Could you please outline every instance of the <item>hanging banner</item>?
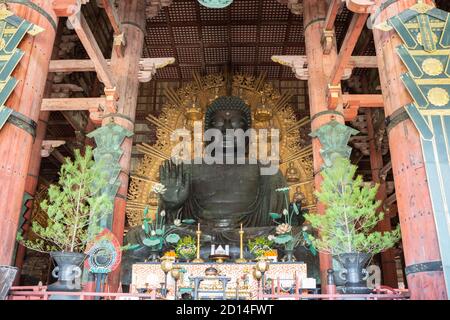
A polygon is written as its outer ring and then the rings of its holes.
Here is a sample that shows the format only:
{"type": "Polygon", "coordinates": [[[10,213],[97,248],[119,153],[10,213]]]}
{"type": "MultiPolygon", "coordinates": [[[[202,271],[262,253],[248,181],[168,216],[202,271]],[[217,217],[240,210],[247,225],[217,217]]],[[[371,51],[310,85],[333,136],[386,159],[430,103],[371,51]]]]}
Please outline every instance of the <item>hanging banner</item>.
{"type": "Polygon", "coordinates": [[[18,80],[10,76],[24,55],[23,51],[17,48],[25,35],[28,34],[34,36],[45,30],[19,17],[16,17],[13,12],[7,10],[5,4],[0,4],[0,131],[14,110],[8,108],[4,105],[18,83],[18,80]]]}
{"type": "Polygon", "coordinates": [[[402,75],[402,81],[415,102],[404,107],[420,133],[428,182],[433,208],[442,262],[442,268],[445,277],[447,292],[450,292],[450,145],[450,13],[420,2],[400,14],[375,27],[385,31],[394,29],[398,34],[404,43],[397,48],[397,53],[409,71],[402,75]]]}

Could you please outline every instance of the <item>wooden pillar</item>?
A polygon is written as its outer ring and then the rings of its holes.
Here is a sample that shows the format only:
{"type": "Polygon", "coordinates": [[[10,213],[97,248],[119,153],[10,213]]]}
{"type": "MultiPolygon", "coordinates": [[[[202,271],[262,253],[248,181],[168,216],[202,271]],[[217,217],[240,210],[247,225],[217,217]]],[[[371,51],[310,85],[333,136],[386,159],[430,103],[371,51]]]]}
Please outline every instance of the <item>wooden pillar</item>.
{"type": "MultiPolygon", "coordinates": [[[[111,61],[112,73],[117,85],[117,93],[119,98],[117,114],[111,115],[103,120],[103,125],[109,123],[112,116],[115,123],[120,125],[133,133],[139,87],[138,73],[139,71],[139,61],[141,57],[144,43],[145,21],[145,0],[131,0],[119,2],[119,14],[121,18],[123,30],[127,44],[121,57],[113,50],[111,61]]],[[[120,160],[120,164],[122,168],[119,178],[121,184],[116,196],[114,204],[113,229],[112,231],[121,244],[122,243],[125,223],[125,211],[131,161],[132,137],[125,139],[121,147],[124,152],[120,160]]],[[[109,276],[109,285],[111,291],[117,291],[120,279],[120,268],[119,268],[109,276]]]]}
{"type": "MultiPolygon", "coordinates": [[[[54,26],[57,18],[52,8],[52,1],[44,0],[33,0],[32,2],[50,15],[46,17],[37,11],[23,4],[10,4],[9,8],[18,16],[45,29],[45,31],[33,37],[26,34],[19,47],[25,54],[15,69],[12,76],[20,81],[6,103],[8,107],[21,114],[26,122],[38,122],[40,107],[48,73],[48,68],[56,33],[54,26]]],[[[29,132],[11,123],[6,123],[0,133],[0,178],[2,189],[0,193],[0,264],[11,265],[18,227],[18,223],[22,205],[22,199],[25,189],[25,185],[34,139],[29,132]]]]}
{"type": "MultiPolygon", "coordinates": [[[[425,263],[441,261],[438,242],[431,200],[427,180],[419,133],[410,118],[388,127],[388,132],[392,165],[393,170],[404,252],[406,268],[412,271],[407,276],[408,285],[412,299],[446,299],[447,296],[443,272],[438,270],[434,271],[420,271],[420,267],[425,263]]],[[[387,32],[376,29],[373,30],[381,84],[385,103],[385,116],[394,118],[401,108],[413,101],[401,80],[400,75],[405,73],[406,69],[396,53],[396,47],[403,43],[394,30],[387,32]]],[[[417,0],[400,0],[386,7],[376,18],[375,25],[385,21],[389,18],[398,14],[417,2],[417,0]]],[[[377,1],[378,6],[382,1],[377,1]]]]}
{"type": "MultiPolygon", "coordinates": [[[[50,112],[45,111],[40,113],[36,133],[36,137],[32,147],[31,157],[25,184],[25,192],[34,197],[38,184],[41,160],[41,150],[42,142],[45,138],[47,124],[50,112]]],[[[19,268],[16,279],[16,285],[18,285],[20,280],[20,275],[23,265],[27,248],[20,244],[18,244],[15,260],[15,266],[19,268]]],[[[22,228],[24,236],[28,232],[31,226],[31,220],[30,222],[33,204],[32,198],[27,204],[27,210],[24,216],[25,221],[22,228]]],[[[22,226],[18,226],[19,229],[22,226]]]]}
{"type": "MultiPolygon", "coordinates": [[[[335,40],[329,54],[325,55],[322,48],[321,41],[325,20],[327,13],[327,0],[304,0],[304,26],[307,62],[308,66],[308,89],[312,131],[314,131],[334,118],[339,122],[344,123],[343,115],[336,114],[336,111],[328,111],[328,85],[331,74],[337,60],[337,54],[336,43],[335,40]]],[[[313,140],[313,156],[315,179],[315,189],[319,191],[322,179],[319,172],[323,163],[320,153],[321,146],[318,138],[313,140]]],[[[327,285],[327,270],[332,268],[331,256],[329,254],[319,253],[322,292],[326,292],[327,285]]],[[[324,212],[324,206],[318,202],[317,210],[319,214],[324,212]]]]}
{"type": "MultiPolygon", "coordinates": [[[[370,161],[372,176],[372,181],[379,184],[379,188],[377,194],[376,199],[381,201],[382,204],[387,198],[386,181],[380,178],[380,172],[383,167],[383,161],[381,145],[377,146],[375,134],[375,130],[373,124],[373,111],[368,107],[366,110],[367,126],[369,141],[370,161]]],[[[381,265],[383,280],[383,284],[397,289],[398,285],[394,249],[390,249],[381,253],[381,265]]],[[[377,231],[391,231],[392,229],[389,213],[385,213],[384,219],[379,222],[377,226],[377,231]]],[[[378,212],[382,211],[382,205],[379,206],[378,212]]]]}
{"type": "MultiPolygon", "coordinates": [[[[25,192],[34,197],[37,189],[41,163],[42,158],[41,153],[42,143],[46,136],[47,126],[50,114],[48,111],[41,111],[38,119],[35,139],[32,148],[31,157],[25,184],[25,192]]],[[[20,276],[22,269],[27,248],[20,244],[18,244],[15,260],[15,266],[19,268],[16,278],[16,285],[18,285],[20,281],[20,276]]],[[[27,204],[27,210],[24,217],[25,221],[22,229],[24,235],[27,233],[31,226],[31,221],[30,221],[34,199],[31,199],[27,204]]],[[[58,26],[55,44],[52,54],[52,59],[56,59],[58,55],[57,44],[60,40],[64,26],[60,23],[58,26]]],[[[54,74],[50,72],[46,80],[46,85],[44,95],[46,98],[51,96],[54,74]]]]}

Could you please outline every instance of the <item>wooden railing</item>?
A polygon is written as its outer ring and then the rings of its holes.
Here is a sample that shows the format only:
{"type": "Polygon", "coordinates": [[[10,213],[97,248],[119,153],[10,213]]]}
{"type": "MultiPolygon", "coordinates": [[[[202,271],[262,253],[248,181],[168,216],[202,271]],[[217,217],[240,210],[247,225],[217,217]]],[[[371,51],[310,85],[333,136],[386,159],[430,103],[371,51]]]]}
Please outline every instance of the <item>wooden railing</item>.
{"type": "Polygon", "coordinates": [[[104,300],[149,300],[164,299],[156,295],[156,290],[152,290],[151,294],[127,293],[91,292],[67,292],[47,291],[47,286],[28,286],[24,287],[11,287],[7,300],[48,300],[52,296],[58,296],[77,297],[81,300],[91,300],[97,298],[104,300]]]}
{"type": "MultiPolygon", "coordinates": [[[[298,285],[295,285],[294,293],[283,292],[279,289],[281,288],[279,279],[276,287],[274,283],[272,283],[271,293],[263,293],[261,287],[255,298],[258,300],[356,300],[402,300],[409,299],[409,292],[406,290],[393,289],[388,287],[382,287],[375,290],[370,294],[339,294],[335,293],[327,294],[308,293],[307,289],[301,289],[298,285]]],[[[58,296],[77,297],[81,300],[91,300],[95,298],[105,300],[160,300],[167,299],[156,293],[156,288],[152,290],[150,294],[146,293],[141,294],[137,293],[79,292],[65,292],[47,291],[47,286],[22,286],[18,287],[11,287],[7,300],[47,300],[52,296],[58,296]]]]}

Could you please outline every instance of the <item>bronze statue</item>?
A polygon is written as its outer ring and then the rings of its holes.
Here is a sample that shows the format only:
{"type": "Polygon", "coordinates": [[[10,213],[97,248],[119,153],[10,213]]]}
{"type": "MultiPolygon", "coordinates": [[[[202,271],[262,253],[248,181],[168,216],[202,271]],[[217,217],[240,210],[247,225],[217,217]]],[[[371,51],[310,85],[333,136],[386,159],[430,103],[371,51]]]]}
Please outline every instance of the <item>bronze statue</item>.
{"type": "MultiPolygon", "coordinates": [[[[192,219],[201,224],[202,228],[202,243],[218,243],[237,244],[239,240],[238,228],[242,222],[244,227],[246,238],[269,234],[274,228],[269,212],[282,212],[285,205],[283,195],[275,190],[287,186],[284,177],[280,171],[273,175],[261,175],[261,164],[207,164],[202,161],[200,164],[176,164],[167,160],[160,168],[160,182],[167,188],[162,197],[161,206],[166,212],[169,223],[180,217],[184,219],[192,219]]],[[[206,111],[204,129],[216,128],[225,134],[227,129],[239,129],[246,130],[251,127],[251,110],[240,98],[232,96],[225,96],[217,98],[206,111]]],[[[139,226],[130,230],[125,239],[125,243],[141,243],[144,236],[143,229],[139,226]]],[[[177,234],[195,234],[195,227],[179,226],[177,234]]],[[[141,261],[149,256],[143,256],[145,250],[139,250],[134,252],[126,253],[124,259],[128,256],[140,257],[141,261]]],[[[223,144],[224,152],[237,144],[224,137],[223,144]]]]}

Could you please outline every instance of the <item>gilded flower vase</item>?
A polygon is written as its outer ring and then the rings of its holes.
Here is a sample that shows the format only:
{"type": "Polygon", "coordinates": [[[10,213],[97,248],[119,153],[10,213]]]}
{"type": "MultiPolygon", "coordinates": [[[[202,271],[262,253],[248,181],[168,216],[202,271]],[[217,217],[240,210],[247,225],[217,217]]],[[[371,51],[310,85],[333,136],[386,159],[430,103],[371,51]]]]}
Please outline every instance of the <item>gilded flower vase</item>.
{"type": "Polygon", "coordinates": [[[151,248],[150,250],[150,254],[148,258],[147,257],[147,261],[152,262],[159,262],[160,254],[161,250],[158,248],[151,248]]]}
{"type": "Polygon", "coordinates": [[[282,259],[283,262],[294,262],[296,261],[295,254],[294,256],[295,249],[284,249],[284,253],[285,253],[284,257],[282,259]]]}

